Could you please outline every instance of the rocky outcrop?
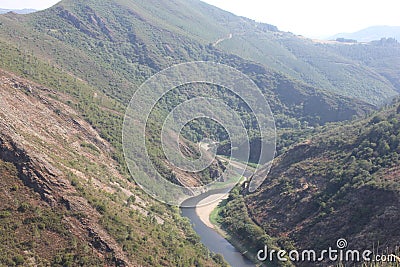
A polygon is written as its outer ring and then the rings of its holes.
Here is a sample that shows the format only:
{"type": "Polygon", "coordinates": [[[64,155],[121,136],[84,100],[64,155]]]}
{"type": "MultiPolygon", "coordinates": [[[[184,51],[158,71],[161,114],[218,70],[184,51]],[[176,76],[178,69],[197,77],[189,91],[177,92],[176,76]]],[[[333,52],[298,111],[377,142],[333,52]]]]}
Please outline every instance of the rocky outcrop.
{"type": "Polygon", "coordinates": [[[105,20],[97,14],[94,10],[87,6],[84,10],[86,18],[80,18],[69,10],[62,7],[57,7],[58,15],[64,19],[69,23],[82,32],[94,38],[98,38],[102,35],[99,33],[101,33],[108,37],[109,40],[113,42],[115,41],[112,30],[107,24],[105,20]]]}
{"type": "Polygon", "coordinates": [[[108,25],[107,25],[105,20],[98,15],[93,9],[88,6],[87,6],[85,10],[86,13],[91,24],[100,28],[101,32],[107,36],[111,41],[115,41],[112,31],[108,25]]]}
{"type": "Polygon", "coordinates": [[[19,177],[28,187],[32,188],[41,195],[42,199],[54,207],[57,203],[56,194],[60,191],[54,192],[53,187],[59,187],[68,188],[67,182],[63,179],[57,179],[60,175],[60,173],[47,163],[41,162],[37,159],[33,159],[29,156],[26,153],[19,145],[12,141],[10,137],[5,136],[2,132],[0,138],[0,159],[6,162],[14,163],[19,173],[19,177]]]}
{"type": "Polygon", "coordinates": [[[77,16],[68,10],[61,8],[59,8],[58,11],[58,15],[66,20],[75,27],[84,33],[92,37],[94,37],[97,35],[89,29],[84,23],[84,22],[80,20],[77,16]]]}

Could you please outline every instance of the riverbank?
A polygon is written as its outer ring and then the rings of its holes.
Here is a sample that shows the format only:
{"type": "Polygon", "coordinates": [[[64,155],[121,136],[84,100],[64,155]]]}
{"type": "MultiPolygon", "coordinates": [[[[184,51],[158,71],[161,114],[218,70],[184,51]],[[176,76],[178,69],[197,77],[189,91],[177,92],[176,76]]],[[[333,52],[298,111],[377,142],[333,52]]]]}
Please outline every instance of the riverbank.
{"type": "Polygon", "coordinates": [[[211,222],[210,217],[211,213],[215,210],[222,201],[227,199],[229,195],[230,194],[216,194],[218,195],[211,196],[204,199],[197,204],[196,209],[196,213],[202,222],[208,227],[216,230],[216,226],[211,222]],[[208,204],[212,199],[220,199],[218,200],[208,204]]]}
{"type": "Polygon", "coordinates": [[[182,203],[181,211],[183,216],[189,218],[193,228],[200,237],[202,242],[208,249],[214,253],[221,254],[231,267],[254,267],[255,265],[245,257],[243,256],[241,252],[234,247],[229,241],[225,239],[224,235],[220,232],[216,230],[210,221],[209,216],[214,207],[217,207],[224,197],[227,197],[226,191],[222,189],[215,189],[217,190],[212,190],[200,196],[189,199],[182,203]],[[211,199],[216,201],[209,203],[211,199]],[[201,214],[202,219],[201,220],[199,214],[201,214]]]}
{"type": "MultiPolygon", "coordinates": [[[[215,206],[208,217],[208,221],[209,221],[212,227],[211,228],[213,229],[220,235],[224,238],[238,250],[244,257],[253,262],[257,262],[257,260],[256,255],[254,251],[248,251],[248,249],[242,244],[241,240],[238,239],[231,235],[230,233],[223,229],[221,224],[219,223],[221,220],[219,213],[225,206],[228,202],[228,197],[226,197],[220,200],[217,205],[212,205],[215,206]]],[[[256,266],[260,266],[262,265],[256,264],[254,265],[256,266]]]]}

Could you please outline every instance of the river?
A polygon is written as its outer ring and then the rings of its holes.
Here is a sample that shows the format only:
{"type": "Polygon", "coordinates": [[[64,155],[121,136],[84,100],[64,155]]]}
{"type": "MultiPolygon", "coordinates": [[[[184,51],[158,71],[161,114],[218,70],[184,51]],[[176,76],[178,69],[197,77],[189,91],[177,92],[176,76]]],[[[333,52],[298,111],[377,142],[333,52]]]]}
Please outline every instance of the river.
{"type": "Polygon", "coordinates": [[[239,267],[256,266],[252,262],[245,257],[233,246],[223,237],[219,234],[214,229],[210,228],[204,224],[197,214],[195,206],[202,200],[212,195],[216,194],[227,193],[222,190],[212,190],[208,192],[197,197],[191,198],[182,203],[182,206],[190,206],[194,208],[181,208],[182,214],[185,217],[189,218],[192,224],[194,229],[201,239],[201,242],[212,252],[221,254],[228,263],[233,267],[239,267]]]}

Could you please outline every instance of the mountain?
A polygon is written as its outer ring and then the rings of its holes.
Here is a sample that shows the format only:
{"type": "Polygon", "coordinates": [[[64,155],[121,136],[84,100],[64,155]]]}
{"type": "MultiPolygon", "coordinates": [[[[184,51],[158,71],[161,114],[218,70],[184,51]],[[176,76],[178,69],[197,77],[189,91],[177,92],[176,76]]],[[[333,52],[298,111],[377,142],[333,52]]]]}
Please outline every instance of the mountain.
{"type": "MultiPolygon", "coordinates": [[[[3,48],[10,53],[18,53],[23,61],[8,62],[9,67],[25,76],[29,76],[23,62],[27,59],[26,50],[21,51],[18,47],[29,47],[37,60],[53,65],[59,66],[120,102],[126,104],[136,87],[152,74],[172,64],[196,60],[209,60],[228,64],[248,74],[270,97],[272,107],[277,116],[277,124],[286,127],[307,124],[322,124],[326,122],[350,119],[354,116],[362,116],[384,100],[396,94],[396,90],[388,80],[372,70],[365,70],[349,63],[353,74],[346,75],[340,83],[360,85],[357,89],[361,99],[353,99],[354,95],[351,91],[343,94],[293,78],[289,73],[284,73],[262,63],[258,63],[223,51],[211,44],[228,30],[220,20],[229,21],[229,27],[246,27],[261,34],[266,31],[265,36],[275,33],[275,28],[264,25],[258,25],[198,1],[189,1],[177,0],[167,3],[148,5],[141,2],[132,1],[107,1],[102,4],[92,1],[64,1],[47,10],[21,17],[10,14],[1,16],[3,48]],[[349,81],[345,80],[359,71],[364,79],[349,81]],[[207,25],[206,29],[196,25],[207,25]],[[20,36],[26,36],[22,41],[20,36]]],[[[34,78],[43,81],[43,76],[38,74],[42,70],[32,70],[34,78]]],[[[293,40],[300,39],[290,35],[293,40]]]]}
{"type": "MultiPolygon", "coordinates": [[[[118,166],[118,162],[113,159],[114,148],[100,136],[93,126],[84,120],[75,109],[63,103],[60,99],[77,103],[75,98],[69,95],[0,70],[0,182],[2,186],[0,197],[3,204],[0,209],[1,256],[0,264],[7,266],[26,264],[60,266],[150,266],[157,262],[169,266],[176,266],[180,264],[194,265],[217,266],[210,254],[200,243],[187,221],[181,218],[177,211],[152,200],[137,187],[118,166]]],[[[99,94],[104,104],[108,98],[99,94]]]]}
{"type": "MultiPolygon", "coordinates": [[[[0,105],[0,171],[4,190],[0,192],[1,201],[8,204],[0,209],[1,236],[6,239],[0,243],[2,266],[34,261],[39,265],[62,265],[153,266],[157,264],[168,266],[224,266],[218,255],[211,254],[200,242],[187,221],[180,216],[177,209],[155,201],[145,194],[129,175],[123,154],[121,133],[125,109],[137,88],[152,75],[175,64],[194,61],[210,61],[226,64],[245,73],[258,85],[269,101],[278,127],[278,153],[285,156],[294,153],[291,147],[307,136],[327,130],[327,141],[342,131],[330,130],[331,124],[366,117],[400,93],[397,58],[399,52],[395,46],[359,46],[358,52],[374,53],[374,57],[357,56],[346,48],[316,42],[288,33],[280,32],[276,27],[236,16],[197,0],[146,1],[138,0],[63,0],[52,8],[22,16],[11,12],[0,16],[0,46],[1,92],[0,105]],[[49,236],[63,243],[59,248],[48,244],[49,236]]],[[[153,163],[175,183],[181,183],[177,170],[168,165],[160,147],[159,125],[150,124],[148,135],[153,163]]],[[[249,129],[256,128],[246,105],[217,85],[209,95],[223,97],[233,110],[239,110],[249,129]]],[[[183,146],[189,157],[195,154],[196,143],[213,129],[207,121],[190,127],[183,146]]],[[[178,103],[194,95],[197,91],[191,88],[177,88],[181,90],[163,98],[162,103],[178,103]]],[[[191,186],[214,178],[214,169],[198,177],[189,177],[191,186]]],[[[258,209],[265,199],[255,197],[241,204],[258,209]]],[[[152,118],[160,123],[168,109],[160,105],[152,118]]],[[[245,220],[263,222],[264,218],[248,214],[245,220]]],[[[326,140],[318,149],[333,149],[326,140]]],[[[325,159],[316,152],[315,156],[321,163],[325,159]]],[[[139,157],[134,162],[139,165],[143,159],[139,157]]],[[[215,135],[224,136],[218,128],[215,135]]],[[[352,142],[344,136],[342,142],[352,142]]]]}
{"type": "Polygon", "coordinates": [[[366,66],[373,69],[392,83],[396,89],[400,88],[400,70],[396,66],[400,60],[400,43],[396,40],[392,38],[381,38],[383,39],[366,43],[360,43],[348,45],[340,43],[321,44],[326,48],[358,62],[358,64],[366,66]]]}
{"type": "Polygon", "coordinates": [[[256,251],[267,244],[272,248],[283,248],[288,251],[295,248],[301,250],[312,248],[318,251],[335,246],[336,239],[345,238],[348,242],[348,248],[360,250],[372,249],[372,245],[380,254],[388,249],[389,253],[395,253],[399,245],[399,225],[393,222],[399,221],[400,199],[399,175],[400,129],[400,102],[363,120],[325,128],[320,133],[301,143],[297,144],[275,160],[269,176],[257,192],[248,194],[244,188],[237,189],[231,194],[229,203],[221,210],[221,223],[239,238],[243,238],[248,246],[256,251]]]}
{"type": "Polygon", "coordinates": [[[357,40],[359,42],[367,42],[379,40],[382,38],[393,38],[397,40],[400,40],[400,26],[372,26],[353,33],[340,33],[328,38],[330,40],[336,40],[337,38],[341,38],[357,40]]]}
{"type": "MultiPolygon", "coordinates": [[[[130,87],[129,72],[134,73],[134,65],[144,65],[146,71],[156,71],[172,64],[190,60],[207,60],[222,61],[222,55],[215,55],[215,51],[222,52],[261,64],[269,70],[278,73],[282,73],[298,81],[322,91],[352,98],[357,98],[371,104],[378,105],[399,92],[388,80],[373,69],[358,64],[352,60],[322,48],[312,41],[279,31],[271,25],[258,23],[229,13],[196,0],[175,0],[168,3],[161,3],[155,0],[146,4],[140,1],[107,1],[101,4],[91,1],[64,1],[49,9],[18,19],[18,24],[23,24],[25,28],[12,24],[16,22],[10,14],[3,22],[7,29],[19,29],[21,35],[28,36],[34,33],[38,39],[58,43],[60,53],[64,53],[66,44],[73,55],[87,53],[101,61],[96,65],[104,65],[111,73],[118,67],[119,76],[123,75],[123,86],[130,87]],[[131,57],[129,62],[117,61],[119,57],[131,57]],[[112,60],[104,60],[104,55],[113,55],[112,60]],[[127,47],[129,51],[121,51],[121,43],[127,47]],[[128,68],[119,68],[127,64],[128,68]],[[137,56],[148,55],[143,58],[137,56]]],[[[80,63],[73,60],[65,63],[73,73],[84,73],[80,63]]],[[[97,75],[99,66],[88,76],[92,79],[98,79],[97,75]]],[[[109,86],[107,82],[94,81],[95,83],[109,86]]],[[[47,49],[50,53],[54,53],[54,49],[47,49]]],[[[106,88],[111,92],[118,89],[106,88]]],[[[142,77],[140,73],[132,77],[142,77]]],[[[86,54],[79,58],[88,58],[86,54]]],[[[28,45],[35,47],[34,43],[28,45]]]]}
{"type": "Polygon", "coordinates": [[[6,176],[1,175],[1,180],[4,190],[1,195],[3,203],[2,210],[2,232],[3,240],[1,244],[2,256],[1,263],[6,265],[16,258],[32,258],[36,264],[69,262],[69,255],[88,264],[101,264],[105,261],[89,252],[96,247],[104,259],[114,253],[116,262],[128,262],[121,248],[116,245],[116,241],[107,234],[98,222],[100,215],[88,202],[89,197],[84,198],[77,192],[83,185],[104,190],[115,190],[101,181],[108,172],[109,177],[121,182],[122,178],[119,173],[112,170],[116,164],[110,157],[111,146],[104,141],[90,125],[81,119],[75,117],[75,112],[53,98],[64,96],[51,90],[8,73],[1,70],[1,98],[0,123],[1,127],[0,146],[0,158],[3,172],[6,176]],[[104,174],[95,176],[93,171],[86,170],[90,165],[103,168],[104,174]],[[46,249],[50,239],[60,243],[59,247],[52,245],[50,250],[46,249]],[[14,225],[15,234],[7,234],[7,225],[14,225]],[[9,201],[12,195],[16,200],[9,201]],[[82,161],[82,157],[86,157],[87,161],[82,161]],[[68,159],[62,162],[61,157],[68,159]],[[101,157],[104,164],[100,164],[101,157]],[[72,245],[75,238],[76,245],[72,245]]]}
{"type": "Polygon", "coordinates": [[[0,14],[4,14],[9,12],[13,12],[17,14],[27,14],[32,13],[37,11],[38,10],[30,9],[19,9],[15,10],[11,9],[1,9],[0,7],[0,14]]]}

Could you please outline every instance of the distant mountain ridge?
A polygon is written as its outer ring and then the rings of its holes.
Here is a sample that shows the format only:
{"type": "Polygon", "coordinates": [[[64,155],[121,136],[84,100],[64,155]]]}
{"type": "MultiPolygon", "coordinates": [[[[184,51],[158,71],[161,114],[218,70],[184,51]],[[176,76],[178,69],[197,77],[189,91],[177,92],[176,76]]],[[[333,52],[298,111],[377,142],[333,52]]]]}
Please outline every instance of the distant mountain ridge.
{"type": "Polygon", "coordinates": [[[396,40],[400,40],[400,26],[372,26],[353,33],[340,33],[333,36],[327,39],[334,40],[338,39],[336,38],[341,38],[357,40],[359,42],[368,42],[376,40],[380,40],[382,38],[395,38],[396,40]]]}
{"type": "Polygon", "coordinates": [[[19,9],[13,10],[15,9],[1,9],[0,7],[0,14],[4,14],[9,12],[13,12],[19,14],[27,14],[32,13],[38,11],[34,9],[19,9]]]}

